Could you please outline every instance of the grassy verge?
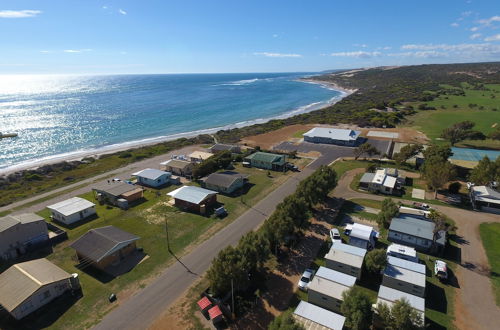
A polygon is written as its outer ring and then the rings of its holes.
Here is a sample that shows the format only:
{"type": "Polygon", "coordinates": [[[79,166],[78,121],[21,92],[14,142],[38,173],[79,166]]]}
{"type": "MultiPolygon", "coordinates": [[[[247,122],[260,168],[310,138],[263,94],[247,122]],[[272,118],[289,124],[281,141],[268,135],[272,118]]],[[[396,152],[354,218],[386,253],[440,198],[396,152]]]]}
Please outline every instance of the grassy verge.
{"type": "Polygon", "coordinates": [[[490,274],[497,305],[500,306],[500,238],[500,223],[484,223],[480,225],[480,233],[483,244],[487,255],[491,270],[490,274]]]}

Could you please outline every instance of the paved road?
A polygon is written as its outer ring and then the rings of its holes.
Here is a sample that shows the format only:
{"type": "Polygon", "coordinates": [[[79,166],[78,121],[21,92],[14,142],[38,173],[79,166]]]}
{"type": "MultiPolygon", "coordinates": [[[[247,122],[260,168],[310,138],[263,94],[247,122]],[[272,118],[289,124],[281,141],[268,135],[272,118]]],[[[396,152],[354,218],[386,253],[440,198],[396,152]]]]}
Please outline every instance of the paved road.
{"type": "MultiPolygon", "coordinates": [[[[457,233],[462,242],[459,247],[461,251],[461,261],[456,273],[459,285],[455,302],[455,325],[460,329],[497,329],[500,318],[500,308],[496,305],[488,270],[489,266],[479,233],[479,224],[486,222],[500,222],[500,215],[466,210],[451,207],[432,205],[432,207],[442,212],[454,220],[458,228],[457,233]]],[[[338,185],[334,191],[335,196],[347,199],[362,198],[376,200],[382,200],[386,197],[353,191],[350,187],[350,183],[356,174],[364,169],[357,169],[348,172],[340,179],[338,185]]]]}

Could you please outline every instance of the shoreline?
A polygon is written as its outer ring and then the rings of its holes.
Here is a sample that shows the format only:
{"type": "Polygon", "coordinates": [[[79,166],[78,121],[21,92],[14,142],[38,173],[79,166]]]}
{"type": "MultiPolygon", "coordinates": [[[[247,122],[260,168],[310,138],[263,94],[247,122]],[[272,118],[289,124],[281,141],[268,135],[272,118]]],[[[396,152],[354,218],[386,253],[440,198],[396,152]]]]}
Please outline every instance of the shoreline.
{"type": "Polygon", "coordinates": [[[343,88],[335,84],[314,80],[309,78],[297,79],[297,81],[320,85],[324,87],[342,93],[326,101],[320,101],[305,105],[273,117],[254,119],[211,128],[148,138],[124,142],[87,150],[80,150],[49,156],[39,159],[26,161],[3,168],[0,168],[0,176],[6,176],[16,172],[36,169],[42,166],[54,164],[67,161],[80,161],[86,157],[92,157],[96,158],[103,155],[110,154],[131,149],[136,149],[182,138],[190,138],[205,134],[213,134],[221,130],[228,130],[266,123],[272,120],[283,119],[306,113],[323,109],[332,105],[356,91],[343,88]]]}

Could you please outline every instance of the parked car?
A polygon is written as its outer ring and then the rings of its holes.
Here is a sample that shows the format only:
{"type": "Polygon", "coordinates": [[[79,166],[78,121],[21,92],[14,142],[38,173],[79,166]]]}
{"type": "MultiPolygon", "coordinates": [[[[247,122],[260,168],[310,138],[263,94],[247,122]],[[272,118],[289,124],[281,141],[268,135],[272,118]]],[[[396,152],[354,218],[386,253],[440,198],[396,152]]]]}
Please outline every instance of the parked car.
{"type": "Polygon", "coordinates": [[[448,276],[447,267],[447,265],[444,261],[440,260],[436,260],[435,262],[434,271],[434,275],[439,278],[438,279],[442,281],[447,280],[448,276]]]}
{"type": "Polygon", "coordinates": [[[220,207],[215,209],[215,212],[216,216],[221,217],[223,217],[227,215],[227,210],[222,206],[220,207]]]}
{"type": "Polygon", "coordinates": [[[299,171],[298,167],[291,163],[287,163],[286,166],[286,168],[292,171],[297,172],[299,171]]]}
{"type": "Polygon", "coordinates": [[[332,228],[330,231],[330,235],[332,242],[338,242],[342,243],[342,239],[340,235],[339,230],[336,228],[332,228]]]}
{"type": "Polygon", "coordinates": [[[418,209],[425,210],[430,210],[430,206],[428,204],[420,202],[413,202],[413,206],[418,209]]]}
{"type": "Polygon", "coordinates": [[[307,291],[307,288],[311,280],[314,275],[315,271],[312,269],[306,269],[302,275],[298,283],[299,290],[300,289],[304,291],[307,291]]]}
{"type": "Polygon", "coordinates": [[[352,230],[352,224],[347,224],[344,230],[344,234],[347,236],[349,236],[352,230]]]}

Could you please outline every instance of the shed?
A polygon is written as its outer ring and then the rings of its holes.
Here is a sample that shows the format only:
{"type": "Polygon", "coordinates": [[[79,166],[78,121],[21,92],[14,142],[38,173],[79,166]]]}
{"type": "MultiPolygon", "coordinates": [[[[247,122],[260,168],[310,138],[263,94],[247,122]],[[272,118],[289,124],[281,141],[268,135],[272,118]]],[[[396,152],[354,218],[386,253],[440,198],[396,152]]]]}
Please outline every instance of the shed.
{"type": "Polygon", "coordinates": [[[183,186],[167,194],[168,195],[174,198],[175,204],[177,207],[199,213],[204,214],[207,210],[209,208],[213,206],[217,203],[217,192],[210,190],[194,186],[183,186]]]}
{"type": "Polygon", "coordinates": [[[342,330],[344,326],[345,321],[345,317],[336,313],[330,311],[312,304],[304,301],[300,301],[293,314],[296,321],[303,325],[306,330],[325,330],[329,329],[338,330],[342,330]]]}
{"type": "Polygon", "coordinates": [[[362,132],[358,131],[349,129],[340,129],[328,127],[316,127],[303,134],[305,141],[314,143],[337,144],[335,145],[355,146],[361,133],[362,132]]]}
{"type": "Polygon", "coordinates": [[[327,309],[331,311],[338,312],[340,311],[340,307],[343,300],[342,293],[352,287],[355,283],[356,277],[352,276],[324,267],[320,267],[308,286],[308,301],[316,305],[327,309]]]}
{"type": "Polygon", "coordinates": [[[78,197],[74,197],[55,204],[46,207],[51,211],[51,215],[52,219],[67,225],[72,224],[76,222],[87,218],[91,216],[96,214],[95,204],[85,199],[78,197]]]}
{"type": "Polygon", "coordinates": [[[362,267],[365,255],[367,251],[364,249],[349,245],[338,242],[334,242],[328,253],[325,256],[325,265],[329,268],[349,275],[354,276],[358,279],[361,277],[362,267]]]}
{"type": "Polygon", "coordinates": [[[212,190],[227,194],[231,194],[244,186],[248,179],[248,175],[235,172],[225,171],[227,172],[219,172],[213,173],[206,177],[201,179],[203,187],[212,190]]]}
{"type": "Polygon", "coordinates": [[[124,208],[128,208],[128,204],[140,199],[143,198],[143,188],[128,183],[122,182],[118,182],[108,181],[108,183],[102,183],[92,189],[96,193],[96,197],[99,201],[124,208]]]}
{"type": "Polygon", "coordinates": [[[384,271],[382,285],[398,290],[421,297],[425,297],[426,279],[425,274],[389,264],[387,264],[384,271]]]}
{"type": "Polygon", "coordinates": [[[173,175],[169,172],[161,171],[162,170],[148,168],[134,173],[132,175],[137,177],[137,182],[142,185],[153,187],[160,187],[169,183],[170,177],[173,175]]]}
{"type": "Polygon", "coordinates": [[[26,214],[8,215],[4,217],[0,217],[0,260],[5,260],[14,259],[27,252],[47,243],[49,239],[47,224],[43,218],[33,213],[24,213],[26,214]]]}
{"type": "Polygon", "coordinates": [[[170,172],[175,175],[186,177],[187,177],[191,176],[193,168],[194,168],[194,164],[189,161],[177,159],[171,159],[161,163],[160,164],[164,170],[170,172]]]}

